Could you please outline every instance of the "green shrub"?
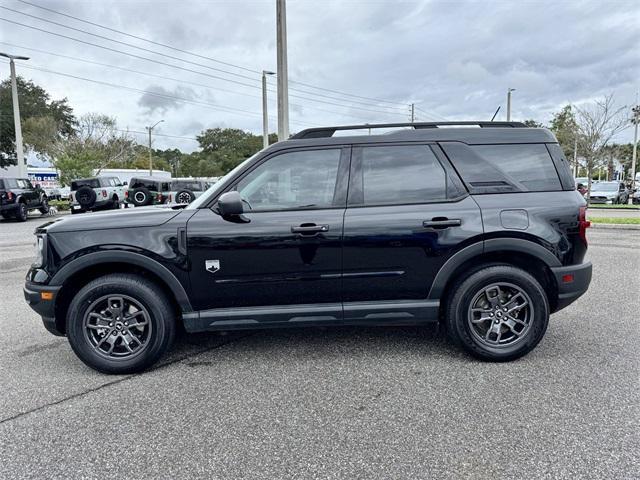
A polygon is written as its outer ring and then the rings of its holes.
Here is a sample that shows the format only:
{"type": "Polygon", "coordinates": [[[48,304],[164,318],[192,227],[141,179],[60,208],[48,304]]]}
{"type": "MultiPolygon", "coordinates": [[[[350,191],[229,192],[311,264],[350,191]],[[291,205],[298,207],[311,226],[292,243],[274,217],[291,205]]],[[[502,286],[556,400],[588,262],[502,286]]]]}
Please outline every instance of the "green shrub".
{"type": "Polygon", "coordinates": [[[67,200],[51,200],[48,202],[50,206],[56,207],[59,211],[63,211],[70,210],[70,202],[67,200]]]}

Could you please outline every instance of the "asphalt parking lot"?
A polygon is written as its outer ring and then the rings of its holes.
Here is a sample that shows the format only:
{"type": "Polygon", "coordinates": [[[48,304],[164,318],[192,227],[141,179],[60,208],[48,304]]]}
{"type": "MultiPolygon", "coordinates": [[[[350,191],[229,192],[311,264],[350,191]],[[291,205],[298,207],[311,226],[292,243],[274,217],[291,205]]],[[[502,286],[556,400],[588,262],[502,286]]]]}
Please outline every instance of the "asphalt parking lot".
{"type": "Polygon", "coordinates": [[[161,366],[144,374],[118,377],[99,374],[82,365],[64,339],[49,335],[23,300],[22,281],[31,259],[33,228],[45,220],[33,217],[26,224],[0,221],[0,479],[27,478],[346,478],[379,479],[400,478],[554,479],[596,478],[629,479],[640,477],[640,231],[591,229],[589,258],[594,264],[594,278],[589,292],[575,304],[553,316],[544,341],[524,359],[506,364],[481,363],[468,357],[449,344],[439,328],[357,328],[289,330],[184,336],[161,366]]]}

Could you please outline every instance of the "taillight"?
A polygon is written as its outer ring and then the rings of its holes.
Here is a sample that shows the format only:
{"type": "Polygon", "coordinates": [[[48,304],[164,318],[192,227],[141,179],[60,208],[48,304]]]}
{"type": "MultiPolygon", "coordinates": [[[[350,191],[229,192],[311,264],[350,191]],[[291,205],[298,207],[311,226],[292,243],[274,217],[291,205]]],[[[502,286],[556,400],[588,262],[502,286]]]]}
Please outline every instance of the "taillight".
{"type": "Polygon", "coordinates": [[[163,196],[160,192],[157,197],[158,202],[162,202],[163,200],[163,196]]]}
{"type": "Polygon", "coordinates": [[[591,226],[591,222],[586,219],[587,207],[580,207],[579,212],[579,236],[583,241],[586,246],[587,244],[586,229],[591,226]]]}
{"type": "Polygon", "coordinates": [[[102,195],[103,197],[107,197],[107,193],[106,190],[102,190],[102,195]]]}
{"type": "Polygon", "coordinates": [[[124,193],[125,198],[128,198],[129,194],[128,190],[127,189],[124,193]]]}
{"type": "Polygon", "coordinates": [[[172,201],[172,194],[169,194],[168,198],[168,202],[171,203],[172,201]]]}
{"type": "Polygon", "coordinates": [[[10,190],[9,192],[6,192],[6,197],[8,200],[12,200],[13,198],[13,194],[10,190]]]}

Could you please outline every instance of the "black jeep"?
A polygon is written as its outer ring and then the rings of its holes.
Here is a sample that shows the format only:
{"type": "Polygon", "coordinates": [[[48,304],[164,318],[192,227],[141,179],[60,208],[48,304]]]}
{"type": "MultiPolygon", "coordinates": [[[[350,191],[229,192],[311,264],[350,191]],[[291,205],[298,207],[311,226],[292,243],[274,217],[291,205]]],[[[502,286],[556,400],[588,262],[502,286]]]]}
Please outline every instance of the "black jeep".
{"type": "Polygon", "coordinates": [[[46,215],[49,211],[48,198],[45,191],[37,183],[34,187],[30,180],[25,178],[6,178],[0,178],[0,215],[5,219],[14,218],[19,221],[26,221],[30,210],[37,210],[46,215]]]}
{"type": "Polygon", "coordinates": [[[539,343],[546,331],[550,314],[569,305],[587,290],[591,277],[591,263],[583,261],[587,249],[585,207],[556,138],[547,130],[506,122],[462,122],[454,125],[427,123],[320,128],[305,130],[248,158],[186,208],[159,208],[100,214],[85,219],[67,218],[45,224],[36,230],[40,252],[27,277],[24,296],[52,333],[68,336],[72,348],[85,363],[98,370],[113,373],[135,372],[154,364],[171,344],[179,321],[188,332],[292,326],[365,325],[406,325],[442,321],[454,341],[481,360],[508,361],[526,354],[539,343]],[[338,130],[400,128],[385,135],[335,136],[338,130]]]}

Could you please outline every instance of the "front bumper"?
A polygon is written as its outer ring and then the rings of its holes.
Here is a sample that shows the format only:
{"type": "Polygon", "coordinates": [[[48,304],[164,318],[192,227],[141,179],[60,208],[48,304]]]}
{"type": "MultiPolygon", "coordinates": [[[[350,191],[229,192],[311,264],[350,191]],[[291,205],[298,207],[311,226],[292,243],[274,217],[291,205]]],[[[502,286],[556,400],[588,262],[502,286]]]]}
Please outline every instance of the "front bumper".
{"type": "Polygon", "coordinates": [[[591,262],[586,262],[581,264],[564,267],[555,267],[551,269],[556,281],[558,288],[558,297],[556,306],[554,312],[562,309],[574,302],[588,290],[592,275],[592,266],[591,262]]]}
{"type": "Polygon", "coordinates": [[[27,281],[23,289],[25,299],[31,308],[42,317],[43,323],[46,329],[51,333],[58,336],[64,336],[64,333],[57,328],[55,318],[55,301],[62,286],[52,286],[36,284],[27,281]]]}

